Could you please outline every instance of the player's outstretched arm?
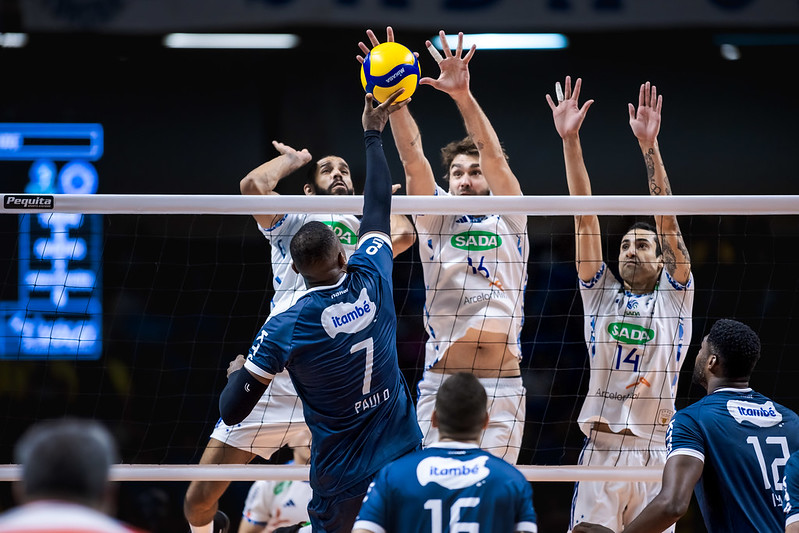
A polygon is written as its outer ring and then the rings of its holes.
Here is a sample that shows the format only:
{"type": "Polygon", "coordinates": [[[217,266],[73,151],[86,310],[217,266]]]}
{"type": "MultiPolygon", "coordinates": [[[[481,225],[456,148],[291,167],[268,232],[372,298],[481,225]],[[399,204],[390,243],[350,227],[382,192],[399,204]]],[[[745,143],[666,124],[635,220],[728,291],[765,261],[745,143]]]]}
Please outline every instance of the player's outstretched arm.
{"type": "Polygon", "coordinates": [[[411,247],[416,242],[416,234],[414,226],[408,216],[400,214],[392,214],[390,218],[390,226],[393,256],[396,257],[411,247]]]}
{"type": "Polygon", "coordinates": [[[443,57],[435,48],[430,41],[426,41],[426,46],[441,70],[438,79],[427,77],[420,79],[420,84],[429,85],[450,95],[455,102],[462,116],[467,132],[479,151],[481,169],[494,195],[522,195],[519,182],[508,164],[497,134],[484,112],[471,92],[469,85],[470,77],[468,65],[477,50],[474,44],[463,56],[463,33],[459,32],[456,50],[452,52],[443,29],[439,34],[442,46],[443,57]]]}
{"type": "MultiPolygon", "coordinates": [[[[419,128],[408,107],[403,107],[390,115],[390,122],[395,144],[402,163],[406,179],[407,191],[409,195],[432,195],[435,191],[435,178],[430,164],[424,154],[419,128]]],[[[370,47],[363,42],[357,44],[364,55],[355,56],[360,63],[364,62],[366,54],[370,52],[370,47]]],[[[372,30],[368,29],[366,33],[372,47],[376,46],[381,43],[372,30]]],[[[386,30],[386,41],[391,43],[395,41],[393,28],[389,26],[386,30]]]]}
{"type": "MultiPolygon", "coordinates": [[[[563,88],[558,81],[556,87],[557,104],[548,93],[546,99],[552,111],[556,130],[562,139],[567,182],[570,196],[588,196],[592,194],[589,175],[584,161],[579,132],[588,110],[595,100],[588,100],[580,107],[579,100],[582,81],[579,77],[572,88],[571,78],[566,76],[563,88]]],[[[576,264],[579,278],[587,282],[595,276],[602,263],[602,253],[599,221],[597,215],[577,215],[575,219],[576,264]]]]}
{"type": "MultiPolygon", "coordinates": [[[[672,194],[670,185],[657,140],[661,124],[662,96],[657,94],[657,87],[647,82],[641,85],[639,92],[639,100],[637,109],[632,103],[628,104],[630,126],[639,143],[645,161],[650,194],[656,196],[672,194]]],[[[686,247],[675,215],[656,215],[655,220],[662,248],[665,267],[674,280],[684,285],[688,282],[690,275],[690,257],[686,247]]]]}
{"type": "Polygon", "coordinates": [[[395,104],[396,99],[403,93],[401,88],[378,106],[374,106],[374,99],[371,93],[366,93],[362,121],[366,151],[366,178],[364,188],[364,201],[363,216],[361,221],[359,237],[371,232],[377,231],[390,236],[391,231],[390,224],[391,198],[392,188],[390,172],[383,149],[381,135],[390,114],[404,107],[410,102],[410,98],[395,104]]]}
{"type": "MultiPolygon", "coordinates": [[[[266,162],[249,172],[240,182],[240,190],[243,195],[276,195],[275,189],[279,181],[310,162],[312,157],[307,149],[297,150],[288,145],[274,140],[273,145],[280,155],[266,162]]],[[[284,215],[257,214],[253,216],[263,228],[270,228],[280,220],[284,215]]]]}

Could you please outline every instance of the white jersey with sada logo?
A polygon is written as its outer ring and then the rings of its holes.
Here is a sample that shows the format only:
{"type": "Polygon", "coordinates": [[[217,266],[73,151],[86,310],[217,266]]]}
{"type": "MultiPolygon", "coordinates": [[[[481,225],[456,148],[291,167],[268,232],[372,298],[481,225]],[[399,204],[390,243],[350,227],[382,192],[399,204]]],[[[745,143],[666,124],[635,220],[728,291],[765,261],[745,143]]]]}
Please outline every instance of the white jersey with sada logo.
{"type": "MultiPolygon", "coordinates": [[[[425,369],[433,367],[453,342],[461,339],[469,328],[490,332],[507,333],[509,349],[520,357],[519,338],[523,320],[523,297],[527,279],[527,262],[529,254],[526,215],[489,215],[479,216],[461,215],[413,215],[419,238],[419,248],[423,269],[426,292],[424,323],[429,336],[426,346],[425,369]]],[[[437,186],[435,195],[448,196],[447,192],[437,186]]]]}
{"type": "Polygon", "coordinates": [[[302,277],[291,268],[291,258],[289,250],[290,241],[300,228],[307,223],[313,221],[319,221],[331,227],[338,237],[344,248],[347,259],[351,256],[356,247],[360,225],[360,220],[354,215],[318,214],[286,214],[270,228],[265,228],[258,226],[263,235],[271,242],[271,261],[273,273],[273,284],[275,291],[271,304],[272,309],[285,298],[294,296],[297,291],[305,290],[305,285],[302,277]]]}
{"type": "Polygon", "coordinates": [[[578,421],[582,431],[590,436],[592,422],[607,423],[615,433],[629,428],[637,437],[650,439],[656,447],[665,446],[665,435],[673,412],[679,372],[691,340],[694,291],[693,274],[685,286],[679,284],[663,269],[655,290],[651,293],[636,295],[624,290],[621,284],[610,272],[604,263],[593,280],[587,282],[579,281],[585,316],[584,329],[591,369],[589,387],[578,421]]]}

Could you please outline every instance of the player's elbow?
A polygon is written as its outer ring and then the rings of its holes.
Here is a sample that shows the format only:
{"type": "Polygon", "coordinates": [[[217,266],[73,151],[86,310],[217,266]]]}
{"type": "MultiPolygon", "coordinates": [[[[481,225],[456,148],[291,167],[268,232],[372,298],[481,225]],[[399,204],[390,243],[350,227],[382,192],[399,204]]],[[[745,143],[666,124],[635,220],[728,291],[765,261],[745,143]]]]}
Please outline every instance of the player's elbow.
{"type": "Polygon", "coordinates": [[[237,401],[229,391],[229,387],[226,387],[220,396],[219,404],[220,416],[222,420],[226,425],[231,426],[241,423],[250,412],[245,412],[240,402],[237,401]]]}
{"type": "Polygon", "coordinates": [[[240,190],[241,194],[246,195],[254,195],[261,194],[255,179],[248,175],[240,181],[240,190]]]}
{"type": "Polygon", "coordinates": [[[251,412],[267,388],[267,384],[262,383],[245,369],[240,369],[230,374],[227,384],[220,396],[219,405],[220,415],[224,423],[229,426],[241,423],[251,412]]]}
{"type": "Polygon", "coordinates": [[[690,498],[687,499],[675,496],[670,498],[665,498],[661,503],[660,507],[662,516],[666,517],[674,523],[687,513],[690,502],[690,498]]]}

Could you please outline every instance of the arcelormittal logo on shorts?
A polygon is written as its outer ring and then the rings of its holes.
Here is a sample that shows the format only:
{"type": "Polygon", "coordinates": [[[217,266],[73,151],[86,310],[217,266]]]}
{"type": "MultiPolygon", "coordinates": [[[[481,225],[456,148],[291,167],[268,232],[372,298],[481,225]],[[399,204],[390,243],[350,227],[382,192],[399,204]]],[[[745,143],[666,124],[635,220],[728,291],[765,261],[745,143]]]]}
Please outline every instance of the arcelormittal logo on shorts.
{"type": "Polygon", "coordinates": [[[18,209],[22,210],[29,209],[53,209],[54,205],[54,197],[51,195],[4,195],[4,208],[9,209],[18,209]]]}
{"type": "Polygon", "coordinates": [[[474,459],[465,461],[444,457],[428,457],[419,463],[416,470],[417,478],[422,487],[433,482],[450,490],[472,486],[488,477],[490,470],[485,466],[488,456],[481,456],[474,459]]]}

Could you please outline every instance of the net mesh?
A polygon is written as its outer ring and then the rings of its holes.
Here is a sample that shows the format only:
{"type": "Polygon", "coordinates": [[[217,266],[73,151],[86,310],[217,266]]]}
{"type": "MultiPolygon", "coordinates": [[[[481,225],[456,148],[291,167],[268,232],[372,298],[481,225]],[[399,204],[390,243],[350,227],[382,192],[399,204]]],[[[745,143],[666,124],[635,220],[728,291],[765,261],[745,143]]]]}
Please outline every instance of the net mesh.
{"type": "MultiPolygon", "coordinates": [[[[226,365],[237,354],[246,352],[269,311],[273,291],[268,245],[250,215],[134,213],[86,214],[70,226],[48,224],[56,214],[22,214],[8,210],[0,218],[1,267],[4,353],[0,359],[0,407],[6,426],[0,434],[0,463],[11,464],[13,443],[36,420],[71,415],[102,419],[119,439],[124,463],[144,465],[192,465],[198,462],[218,415],[218,395],[224,386],[226,365]],[[26,353],[13,323],[14,316],[33,317],[56,291],[51,287],[30,294],[26,274],[53,272],[63,267],[72,272],[84,270],[96,273],[96,279],[88,289],[80,278],[66,293],[72,303],[92,300],[93,290],[101,308],[97,330],[103,346],[95,355],[78,353],[26,353]],[[77,244],[41,253],[60,241],[84,241],[85,255],[77,244]],[[58,253],[67,259],[60,268],[58,253]]],[[[763,340],[763,354],[752,381],[753,387],[792,409],[799,409],[799,397],[793,385],[797,378],[797,271],[799,259],[793,251],[799,238],[799,217],[780,208],[779,214],[681,214],[680,223],[691,258],[696,284],[692,339],[678,385],[678,409],[704,396],[704,391],[691,384],[690,376],[698,345],[714,320],[730,316],[750,324],[763,340]]],[[[575,423],[588,387],[589,370],[583,333],[583,314],[574,265],[574,227],[571,215],[533,213],[528,220],[530,252],[522,334],[522,379],[527,392],[527,413],[519,463],[530,479],[577,480],[581,474],[537,470],[542,466],[575,466],[585,437],[575,423]]],[[[422,318],[425,292],[418,246],[395,258],[394,297],[398,318],[397,337],[400,366],[412,390],[423,372],[425,335],[422,318]]],[[[632,203],[629,198],[615,207],[620,214],[600,216],[604,254],[614,273],[619,240],[633,222],[644,218],[639,213],[621,214],[632,203]]],[[[260,470],[250,476],[240,471],[228,471],[237,480],[284,476],[260,470]]],[[[36,329],[35,336],[75,338],[76,332],[36,329]]],[[[568,510],[570,488],[564,488],[552,512],[568,510]]],[[[610,475],[639,479],[653,474],[621,470],[610,475]]],[[[189,469],[170,473],[169,479],[192,479],[189,469]]],[[[91,318],[93,310],[87,304],[81,316],[91,318]]],[[[120,479],[143,479],[120,473],[120,479]]],[[[307,208],[317,212],[318,202],[307,208]]]]}

